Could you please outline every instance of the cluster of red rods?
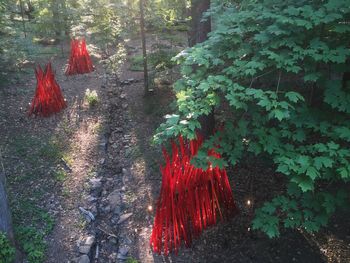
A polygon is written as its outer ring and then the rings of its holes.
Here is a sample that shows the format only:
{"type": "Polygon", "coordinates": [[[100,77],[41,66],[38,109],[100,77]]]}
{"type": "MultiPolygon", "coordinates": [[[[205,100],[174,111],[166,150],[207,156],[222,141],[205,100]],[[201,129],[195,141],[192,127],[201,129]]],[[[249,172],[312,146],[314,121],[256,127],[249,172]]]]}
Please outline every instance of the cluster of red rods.
{"type": "MultiPolygon", "coordinates": [[[[205,229],[209,226],[216,224],[217,220],[228,218],[236,214],[238,210],[235,205],[226,170],[218,167],[213,167],[210,163],[206,171],[191,164],[191,160],[197,153],[203,141],[202,137],[197,135],[197,139],[187,142],[181,137],[179,137],[179,145],[172,141],[172,157],[163,148],[163,153],[165,160],[165,166],[161,167],[162,181],[161,192],[158,201],[156,214],[152,233],[150,241],[154,251],[158,253],[162,252],[166,255],[173,250],[177,253],[180,246],[183,240],[186,247],[190,246],[193,238],[198,236],[205,229]]],[[[208,155],[217,158],[221,158],[220,154],[217,153],[213,150],[209,150],[208,155]]]]}
{"type": "Polygon", "coordinates": [[[69,60],[68,66],[65,73],[67,75],[81,74],[88,73],[92,72],[94,70],[91,59],[87,51],[85,39],[80,40],[76,39],[71,41],[71,52],[69,60]]]}
{"type": "Polygon", "coordinates": [[[37,82],[37,85],[34,97],[29,110],[29,115],[33,115],[32,114],[40,116],[47,117],[54,113],[61,111],[62,109],[66,107],[66,103],[64,99],[59,86],[55,79],[54,72],[53,74],[51,63],[48,63],[45,68],[44,72],[40,66],[35,69],[35,73],[37,82]]]}
{"type": "MultiPolygon", "coordinates": [[[[36,66],[35,73],[37,82],[35,95],[30,106],[28,114],[31,115],[35,115],[44,117],[48,117],[59,112],[66,107],[66,103],[63,97],[60,87],[56,81],[52,68],[51,63],[47,63],[44,72],[40,66],[36,66]]],[[[91,59],[86,47],[85,39],[80,40],[71,40],[71,52],[68,65],[65,72],[66,75],[82,74],[92,72],[94,69],[91,59]]]]}

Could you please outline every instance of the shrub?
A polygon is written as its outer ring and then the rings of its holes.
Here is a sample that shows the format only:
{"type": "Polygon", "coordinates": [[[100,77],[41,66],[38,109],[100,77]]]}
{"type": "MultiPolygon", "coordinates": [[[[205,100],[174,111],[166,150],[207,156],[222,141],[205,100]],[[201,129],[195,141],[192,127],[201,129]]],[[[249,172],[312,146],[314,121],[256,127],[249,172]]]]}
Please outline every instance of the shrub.
{"type": "Polygon", "coordinates": [[[97,92],[96,91],[96,90],[89,91],[91,90],[89,89],[87,89],[85,93],[85,98],[88,103],[90,107],[95,106],[98,102],[99,101],[97,92]]]}
{"type": "MultiPolygon", "coordinates": [[[[350,151],[348,146],[350,141],[350,91],[346,76],[349,69],[350,54],[349,45],[350,29],[349,25],[350,7],[346,0],[328,1],[286,1],[267,0],[263,1],[243,1],[239,4],[225,3],[214,7],[210,14],[215,14],[217,19],[216,30],[211,33],[207,41],[181,53],[177,58],[182,67],[182,79],[177,82],[174,88],[177,94],[178,114],[167,116],[167,122],[161,125],[154,139],[159,142],[181,134],[194,139],[196,129],[200,127],[198,116],[208,115],[212,109],[224,104],[229,106],[229,113],[224,114],[225,128],[205,143],[206,149],[221,144],[218,150],[232,166],[244,159],[248,152],[257,156],[268,155],[275,165],[275,171],[286,176],[287,185],[281,187],[282,193],[256,211],[256,216],[253,222],[254,229],[261,229],[271,237],[279,236],[279,227],[294,228],[303,228],[309,231],[316,231],[321,227],[326,225],[330,217],[338,208],[347,206],[346,202],[348,194],[346,183],[350,181],[350,151]]],[[[199,165],[206,165],[206,160],[198,159],[199,165]]]]}
{"type": "Polygon", "coordinates": [[[5,263],[11,263],[14,261],[15,253],[15,248],[11,245],[9,240],[8,239],[5,234],[0,232],[0,262],[5,263]]]}

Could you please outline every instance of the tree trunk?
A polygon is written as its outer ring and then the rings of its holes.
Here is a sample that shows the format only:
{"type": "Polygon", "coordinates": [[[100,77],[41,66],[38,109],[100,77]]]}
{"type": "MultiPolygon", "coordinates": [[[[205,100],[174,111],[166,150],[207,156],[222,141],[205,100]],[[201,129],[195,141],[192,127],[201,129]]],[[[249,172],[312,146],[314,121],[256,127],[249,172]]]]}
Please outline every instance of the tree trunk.
{"type": "Polygon", "coordinates": [[[0,171],[0,232],[1,232],[5,233],[12,245],[16,250],[15,258],[15,262],[22,262],[22,256],[21,252],[17,249],[17,246],[14,235],[12,223],[11,214],[8,202],[6,190],[6,179],[5,175],[3,171],[0,171]]]}
{"type": "Polygon", "coordinates": [[[144,22],[144,2],[143,0],[139,0],[140,8],[140,23],[141,35],[143,54],[143,58],[144,76],[144,89],[145,95],[147,95],[149,94],[148,81],[148,77],[147,60],[146,41],[145,35],[144,22]]]}
{"type": "Polygon", "coordinates": [[[69,18],[67,9],[67,5],[66,0],[61,0],[61,5],[63,13],[64,32],[66,36],[68,36],[70,32],[69,18]]]}
{"type": "Polygon", "coordinates": [[[7,197],[5,185],[6,185],[6,180],[5,175],[4,173],[0,171],[0,232],[2,232],[6,233],[9,239],[13,242],[14,240],[13,230],[12,227],[10,210],[9,209],[7,197]]]}
{"type": "Polygon", "coordinates": [[[206,21],[202,21],[203,15],[210,7],[210,0],[191,0],[191,16],[192,18],[191,23],[191,27],[189,37],[189,46],[191,47],[198,43],[205,42],[203,41],[207,40],[208,34],[211,30],[211,23],[210,18],[206,18],[208,19],[206,21]]]}
{"type": "Polygon", "coordinates": [[[24,36],[26,38],[27,36],[25,23],[24,16],[24,9],[23,2],[24,1],[20,0],[20,9],[21,13],[22,21],[24,36]]]}
{"type": "Polygon", "coordinates": [[[51,9],[53,17],[52,16],[53,22],[52,20],[54,28],[56,37],[58,39],[60,39],[61,31],[61,27],[59,13],[59,0],[51,0],[51,9]]]}
{"type": "MultiPolygon", "coordinates": [[[[204,42],[208,38],[208,34],[211,30],[211,22],[209,17],[204,21],[202,21],[203,15],[210,7],[210,0],[191,0],[191,18],[192,16],[191,24],[191,28],[189,34],[189,46],[192,47],[198,43],[204,42]]],[[[200,132],[204,137],[206,139],[213,134],[215,126],[215,122],[214,107],[209,115],[203,115],[199,117],[199,119],[201,126],[200,132]]]]}

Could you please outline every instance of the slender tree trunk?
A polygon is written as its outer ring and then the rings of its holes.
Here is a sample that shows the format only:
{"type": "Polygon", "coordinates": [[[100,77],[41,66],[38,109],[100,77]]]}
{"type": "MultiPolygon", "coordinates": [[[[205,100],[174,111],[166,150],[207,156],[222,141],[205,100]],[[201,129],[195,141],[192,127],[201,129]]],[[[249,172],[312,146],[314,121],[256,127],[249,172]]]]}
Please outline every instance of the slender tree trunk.
{"type": "Polygon", "coordinates": [[[27,37],[25,22],[24,17],[24,9],[23,2],[24,1],[20,0],[20,7],[22,20],[23,30],[25,38],[27,37]]]}
{"type": "MultiPolygon", "coordinates": [[[[189,46],[192,47],[198,43],[204,42],[208,38],[208,34],[211,30],[211,22],[209,17],[203,22],[203,15],[210,7],[210,0],[191,0],[191,18],[192,16],[191,24],[191,28],[189,34],[189,46]]],[[[214,108],[212,108],[212,112],[208,115],[203,115],[199,117],[199,119],[201,126],[200,133],[203,135],[205,139],[212,135],[214,131],[215,125],[215,121],[214,108]]]]}
{"type": "Polygon", "coordinates": [[[17,244],[14,235],[12,221],[11,214],[8,202],[6,190],[6,179],[3,167],[2,168],[2,172],[0,169],[0,232],[5,233],[12,245],[16,250],[15,258],[15,262],[22,262],[22,258],[23,256],[19,249],[17,248],[17,244]]]}
{"type": "Polygon", "coordinates": [[[149,95],[148,78],[147,59],[146,42],[145,34],[144,19],[144,2],[143,0],[139,0],[140,8],[140,27],[143,53],[143,58],[144,76],[144,89],[145,95],[149,95]]]}
{"type": "Polygon", "coordinates": [[[189,46],[191,47],[198,43],[205,42],[203,41],[207,40],[208,34],[211,30],[211,22],[209,17],[206,21],[202,21],[203,15],[210,7],[210,0],[191,0],[191,16],[192,18],[191,23],[191,27],[189,37],[189,46]]]}
{"type": "Polygon", "coordinates": [[[14,242],[13,228],[12,230],[11,216],[8,204],[8,202],[5,185],[6,185],[6,180],[5,175],[1,170],[0,172],[0,232],[2,232],[6,233],[10,240],[14,242]]]}
{"type": "Polygon", "coordinates": [[[51,9],[53,16],[53,24],[55,32],[56,38],[59,39],[61,34],[61,27],[59,13],[59,0],[51,0],[51,9]]]}
{"type": "Polygon", "coordinates": [[[66,36],[68,36],[70,32],[69,19],[67,9],[67,5],[66,0],[61,0],[61,4],[63,13],[64,32],[66,36]]]}

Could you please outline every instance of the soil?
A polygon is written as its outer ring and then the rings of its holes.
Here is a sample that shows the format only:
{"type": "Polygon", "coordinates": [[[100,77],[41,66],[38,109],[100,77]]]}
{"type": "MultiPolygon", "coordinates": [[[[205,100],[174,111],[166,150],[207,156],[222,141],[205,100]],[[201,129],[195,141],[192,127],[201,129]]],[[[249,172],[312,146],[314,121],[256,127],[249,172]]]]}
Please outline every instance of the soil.
{"type": "MultiPolygon", "coordinates": [[[[152,144],[152,137],[165,114],[170,113],[174,95],[167,81],[173,77],[167,75],[163,76],[164,80],[155,86],[151,95],[145,96],[143,88],[143,73],[130,71],[129,58],[141,52],[138,38],[125,43],[127,51],[126,60],[115,73],[98,52],[92,54],[96,69],[93,73],[66,78],[64,74],[65,57],[56,56],[52,59],[57,79],[69,104],[66,110],[50,118],[34,118],[26,116],[26,111],[34,93],[35,83],[34,74],[24,75],[22,80],[0,89],[2,99],[0,113],[2,162],[9,180],[9,192],[13,209],[22,208],[19,203],[25,200],[32,200],[36,206],[48,211],[55,222],[52,231],[45,237],[48,244],[45,263],[82,262],[80,249],[87,236],[95,236],[95,241],[88,253],[91,262],[145,262],[309,262],[350,262],[350,214],[340,213],[331,220],[330,227],[312,235],[299,230],[283,231],[278,239],[269,239],[264,234],[250,230],[250,223],[254,213],[254,209],[280,192],[283,179],[277,175],[261,160],[248,160],[228,172],[236,203],[240,210],[239,215],[208,229],[188,248],[182,247],[178,255],[172,254],[168,256],[153,254],[149,244],[156,204],[161,184],[159,165],[162,161],[159,146],[152,144]],[[97,90],[99,101],[96,106],[90,106],[84,98],[86,89],[97,90]],[[96,219],[90,223],[78,207],[91,212],[96,219]],[[56,146],[53,158],[44,146],[52,144],[56,146]],[[64,171],[64,178],[57,177],[57,171],[64,171]]],[[[33,224],[32,219],[27,213],[15,219],[22,224],[33,224]]],[[[156,41],[170,44],[149,35],[147,48],[151,51],[156,41]]]]}

